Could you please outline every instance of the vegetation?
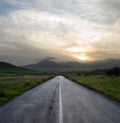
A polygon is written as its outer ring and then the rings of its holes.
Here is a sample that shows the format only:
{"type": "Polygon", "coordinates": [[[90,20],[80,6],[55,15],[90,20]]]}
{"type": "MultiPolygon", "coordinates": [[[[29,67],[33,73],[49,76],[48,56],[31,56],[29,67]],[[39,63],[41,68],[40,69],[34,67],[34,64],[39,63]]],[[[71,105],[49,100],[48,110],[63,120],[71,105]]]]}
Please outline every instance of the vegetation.
{"type": "Polygon", "coordinates": [[[78,71],[74,72],[76,71],[73,72],[79,74],[77,75],[83,75],[81,74],[88,75],[101,75],[114,76],[112,75],[116,76],[120,76],[120,68],[118,67],[113,67],[115,68],[107,69],[95,69],[88,71],[78,71]]]}
{"type": "Polygon", "coordinates": [[[74,74],[70,74],[65,76],[72,80],[85,86],[92,89],[100,92],[118,101],[120,101],[120,77],[113,76],[97,75],[80,75],[82,76],[74,74]]]}
{"type": "MultiPolygon", "coordinates": [[[[41,72],[33,70],[20,67],[13,65],[9,63],[4,62],[0,62],[0,74],[4,74],[6,75],[6,73],[9,74],[14,74],[18,76],[21,76],[29,74],[30,76],[30,74],[33,75],[33,74],[36,75],[41,74],[41,72]]],[[[0,75],[0,76],[1,76],[2,75],[0,75]]]]}
{"type": "Polygon", "coordinates": [[[0,105],[2,105],[4,104],[15,97],[36,86],[44,82],[52,77],[54,76],[52,75],[59,75],[63,74],[64,75],[75,82],[83,84],[83,85],[100,92],[105,94],[119,101],[120,101],[120,68],[116,67],[111,69],[98,69],[90,71],[82,71],[75,72],[77,71],[67,72],[41,72],[28,69],[15,66],[11,64],[3,62],[0,62],[0,105]]]}
{"type": "Polygon", "coordinates": [[[106,71],[106,75],[110,76],[114,76],[112,75],[116,76],[120,76],[120,68],[119,67],[115,67],[106,71]]]}
{"type": "Polygon", "coordinates": [[[44,82],[53,77],[52,75],[30,75],[20,76],[16,76],[12,74],[10,75],[11,74],[6,74],[5,76],[5,72],[4,74],[2,74],[4,76],[1,76],[1,73],[0,76],[0,105],[2,105],[9,101],[15,97],[23,93],[28,90],[29,90],[34,87],[44,82]]]}

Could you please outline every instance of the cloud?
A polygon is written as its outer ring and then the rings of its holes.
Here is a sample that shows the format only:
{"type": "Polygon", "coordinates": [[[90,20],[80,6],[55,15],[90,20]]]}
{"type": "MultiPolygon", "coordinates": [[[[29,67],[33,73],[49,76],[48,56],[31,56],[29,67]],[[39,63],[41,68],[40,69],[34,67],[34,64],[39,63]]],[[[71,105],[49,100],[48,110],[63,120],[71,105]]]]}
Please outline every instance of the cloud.
{"type": "Polygon", "coordinates": [[[21,1],[15,0],[2,0],[0,3],[0,55],[11,56],[15,56],[16,59],[23,59],[21,60],[16,60],[17,62],[22,61],[21,63],[25,64],[30,61],[25,59],[31,59],[31,63],[35,61],[35,59],[40,58],[44,58],[50,56],[56,57],[60,59],[68,60],[74,60],[76,55],[84,54],[93,60],[94,59],[99,59],[111,57],[115,58],[120,57],[119,50],[120,44],[119,42],[120,38],[119,33],[120,35],[120,16],[119,12],[120,8],[120,0],[113,0],[109,1],[105,0],[66,0],[68,1],[60,0],[19,0],[21,1]],[[75,48],[77,52],[72,53],[75,48]]]}

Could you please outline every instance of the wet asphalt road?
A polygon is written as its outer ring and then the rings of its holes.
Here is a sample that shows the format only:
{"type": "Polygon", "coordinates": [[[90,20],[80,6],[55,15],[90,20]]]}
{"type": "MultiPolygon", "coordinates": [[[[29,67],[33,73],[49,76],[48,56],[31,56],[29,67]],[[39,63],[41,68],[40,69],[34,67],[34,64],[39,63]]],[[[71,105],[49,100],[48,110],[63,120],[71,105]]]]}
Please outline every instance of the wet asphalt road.
{"type": "Polygon", "coordinates": [[[112,101],[107,99],[98,93],[88,89],[73,82],[67,79],[62,76],[56,76],[56,77],[42,84],[18,97],[0,109],[0,123],[120,123],[120,104],[118,104],[112,101]]]}

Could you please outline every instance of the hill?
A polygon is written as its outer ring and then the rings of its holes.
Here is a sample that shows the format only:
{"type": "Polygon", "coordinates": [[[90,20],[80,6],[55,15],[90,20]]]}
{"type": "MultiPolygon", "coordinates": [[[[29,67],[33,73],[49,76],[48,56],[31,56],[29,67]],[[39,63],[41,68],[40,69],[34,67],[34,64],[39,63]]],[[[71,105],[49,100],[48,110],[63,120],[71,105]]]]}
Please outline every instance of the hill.
{"type": "Polygon", "coordinates": [[[46,58],[44,59],[39,62],[35,64],[33,64],[27,65],[22,67],[27,68],[40,71],[73,71],[86,70],[101,69],[106,69],[111,68],[117,66],[119,67],[120,65],[120,60],[112,59],[108,59],[100,61],[89,62],[87,63],[71,62],[61,62],[55,61],[52,59],[48,59],[46,58]]]}
{"type": "Polygon", "coordinates": [[[22,74],[37,74],[38,72],[34,70],[29,69],[16,66],[9,63],[4,62],[0,62],[0,73],[9,73],[22,74]]]}

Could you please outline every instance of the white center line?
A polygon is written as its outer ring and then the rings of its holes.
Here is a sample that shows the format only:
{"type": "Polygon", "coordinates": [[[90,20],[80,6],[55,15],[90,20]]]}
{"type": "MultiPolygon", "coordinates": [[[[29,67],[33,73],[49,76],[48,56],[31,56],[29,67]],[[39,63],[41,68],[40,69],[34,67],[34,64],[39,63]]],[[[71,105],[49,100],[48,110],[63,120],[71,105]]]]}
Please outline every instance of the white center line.
{"type": "Polygon", "coordinates": [[[59,123],[63,123],[63,118],[62,105],[62,100],[61,87],[61,82],[59,80],[59,123]]]}

